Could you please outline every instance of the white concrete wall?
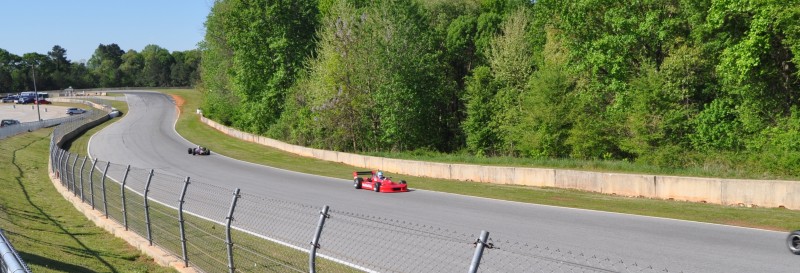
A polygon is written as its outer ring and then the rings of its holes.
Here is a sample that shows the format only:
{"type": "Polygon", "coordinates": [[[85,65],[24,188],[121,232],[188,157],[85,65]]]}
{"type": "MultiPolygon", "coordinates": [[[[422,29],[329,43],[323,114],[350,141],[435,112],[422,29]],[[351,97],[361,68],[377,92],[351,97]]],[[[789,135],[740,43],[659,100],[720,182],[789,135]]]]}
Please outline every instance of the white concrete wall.
{"type": "Polygon", "coordinates": [[[800,209],[800,181],[751,180],[704,178],[594,172],[571,170],[455,164],[428,162],[365,156],[355,154],[314,149],[290,144],[260,136],[256,136],[227,127],[201,116],[202,122],[228,135],[303,156],[347,164],[358,168],[383,170],[388,172],[423,177],[490,183],[575,189],[616,195],[701,202],[740,206],[784,207],[791,209],[800,209]]]}

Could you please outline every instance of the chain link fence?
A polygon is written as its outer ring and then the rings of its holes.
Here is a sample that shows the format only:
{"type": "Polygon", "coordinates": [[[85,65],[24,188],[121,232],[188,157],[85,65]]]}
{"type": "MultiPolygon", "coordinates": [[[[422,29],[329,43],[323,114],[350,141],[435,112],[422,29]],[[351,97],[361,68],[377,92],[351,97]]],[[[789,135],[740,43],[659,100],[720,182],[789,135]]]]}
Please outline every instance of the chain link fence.
{"type": "Polygon", "coordinates": [[[54,130],[50,149],[51,170],[66,188],[109,218],[183,260],[184,264],[203,272],[669,272],[668,270],[570,250],[494,237],[487,231],[472,231],[450,230],[428,225],[348,211],[342,211],[319,204],[311,205],[253,195],[205,181],[171,175],[125,165],[93,159],[72,154],[56,145],[74,131],[82,129],[94,119],[88,118],[62,124],[54,130]]]}

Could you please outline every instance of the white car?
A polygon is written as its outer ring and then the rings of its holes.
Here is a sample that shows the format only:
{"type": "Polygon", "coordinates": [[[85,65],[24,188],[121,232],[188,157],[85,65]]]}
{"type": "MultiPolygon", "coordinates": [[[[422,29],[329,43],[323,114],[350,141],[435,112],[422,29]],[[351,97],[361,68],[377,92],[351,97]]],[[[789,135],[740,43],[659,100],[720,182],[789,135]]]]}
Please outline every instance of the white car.
{"type": "Polygon", "coordinates": [[[86,112],[86,110],[79,108],[69,108],[66,110],[66,114],[71,115],[77,114],[81,114],[86,112]]]}

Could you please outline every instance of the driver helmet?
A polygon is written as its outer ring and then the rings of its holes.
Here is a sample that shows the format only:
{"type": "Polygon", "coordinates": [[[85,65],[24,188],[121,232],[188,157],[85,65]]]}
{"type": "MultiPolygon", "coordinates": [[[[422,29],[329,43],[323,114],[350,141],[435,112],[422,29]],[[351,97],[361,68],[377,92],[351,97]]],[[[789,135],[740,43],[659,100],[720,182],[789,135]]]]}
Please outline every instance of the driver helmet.
{"type": "Polygon", "coordinates": [[[378,171],[377,174],[377,175],[379,178],[383,178],[383,174],[382,171],[378,171]]]}

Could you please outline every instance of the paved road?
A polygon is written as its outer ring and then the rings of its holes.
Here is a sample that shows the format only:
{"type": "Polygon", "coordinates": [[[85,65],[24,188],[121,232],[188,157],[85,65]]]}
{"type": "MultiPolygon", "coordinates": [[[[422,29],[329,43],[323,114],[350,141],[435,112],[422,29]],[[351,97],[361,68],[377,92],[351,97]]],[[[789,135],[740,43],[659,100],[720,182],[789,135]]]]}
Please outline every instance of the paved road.
{"type": "MultiPolygon", "coordinates": [[[[130,110],[122,119],[94,136],[90,144],[90,154],[102,160],[183,176],[191,176],[193,180],[217,184],[226,189],[241,188],[242,192],[265,197],[273,197],[300,203],[319,206],[326,204],[337,210],[376,215],[391,211],[389,218],[459,231],[476,233],[483,229],[504,240],[529,243],[605,257],[676,272],[798,272],[800,257],[789,254],[784,245],[785,233],[753,229],[638,216],[501,201],[419,190],[400,194],[377,194],[367,191],[353,189],[347,174],[342,174],[342,179],[328,178],[282,170],[243,162],[216,154],[206,157],[193,157],[186,154],[186,149],[193,145],[178,135],[174,129],[177,110],[169,97],[158,93],[132,92],[127,95],[130,110]]],[[[230,193],[215,195],[222,196],[217,202],[230,203],[230,193]]],[[[218,198],[209,193],[209,200],[218,198]]]]}

